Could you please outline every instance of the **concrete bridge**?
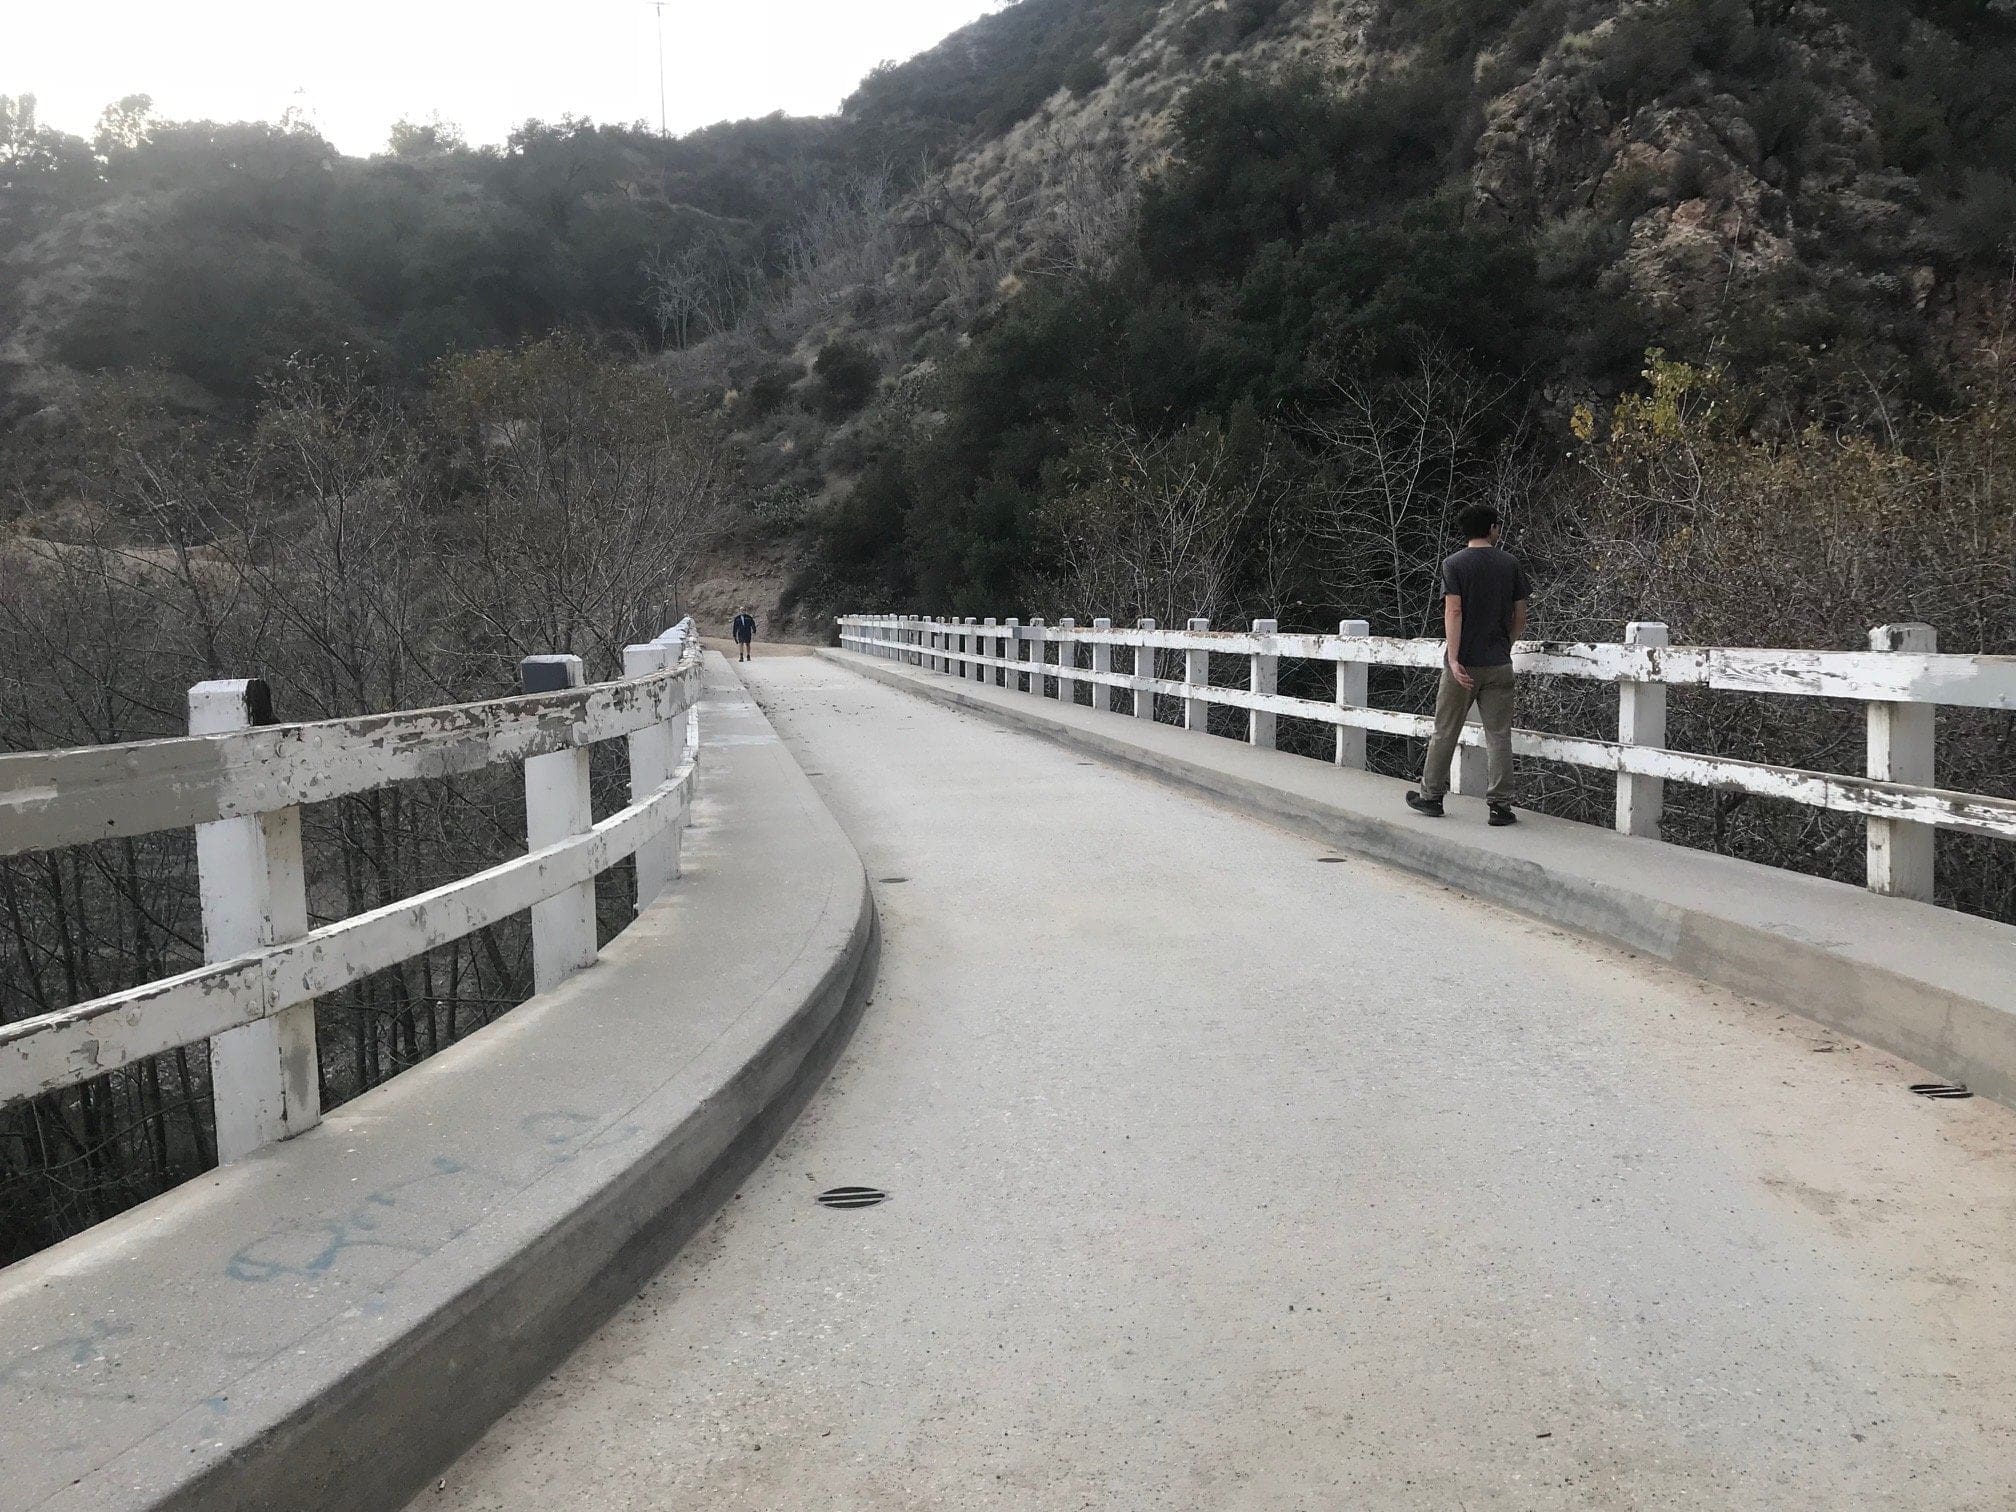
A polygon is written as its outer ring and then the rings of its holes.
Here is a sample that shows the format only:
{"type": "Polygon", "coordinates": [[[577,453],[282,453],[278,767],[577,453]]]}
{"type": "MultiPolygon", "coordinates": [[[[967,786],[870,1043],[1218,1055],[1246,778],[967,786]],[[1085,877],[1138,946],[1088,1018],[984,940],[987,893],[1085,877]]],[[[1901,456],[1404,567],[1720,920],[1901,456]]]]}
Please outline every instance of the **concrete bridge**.
{"type": "Polygon", "coordinates": [[[621,680],[584,686],[573,659],[538,659],[516,699],[320,725],[262,726],[256,688],[197,689],[189,739],[0,758],[0,853],[197,825],[208,966],[0,1031],[0,1100],[29,1098],[178,1044],[209,1040],[224,1164],[215,1172],[0,1274],[0,1508],[1263,1508],[2010,1507],[2016,1449],[2016,930],[1931,905],[1935,830],[2016,836],[2016,804],[1935,786],[1933,707],[2016,708],[2016,664],[1936,653],[1915,627],[1886,627],[1868,653],[1673,648],[1649,625],[1616,646],[1523,646],[1525,671],[1616,684],[1618,741],[1522,734],[1525,751],[1617,774],[1616,826],[1415,821],[1365,763],[1363,733],[1418,734],[1417,717],[1372,706],[1370,667],[1433,665],[1436,644],[1336,635],[872,618],[843,620],[841,649],[730,666],[680,630],[629,653],[621,680]],[[370,914],[308,930],[295,811],[333,794],[523,759],[526,857],[370,914]],[[313,997],[484,921],[531,909],[540,994],[489,1027],[325,1117],[313,1105],[313,997]],[[1660,842],[1664,783],[1721,784],[1859,816],[1870,825],[1870,887],[1854,888],[1660,842]],[[1671,682],[1867,705],[1871,770],[1831,775],[1667,750],[1662,696],[1671,682]],[[586,802],[586,748],[616,738],[629,746],[630,803],[598,823],[586,802]],[[634,856],[639,916],[598,951],[590,891],[599,872],[634,856]],[[1333,727],[1329,762],[1274,749],[1282,717],[1333,727]],[[1280,693],[1282,658],[1335,666],[1332,699],[1280,693]],[[1208,734],[1212,707],[1244,713],[1243,740],[1208,734]],[[1914,1097],[1912,1085],[1961,1083],[1984,1096],[1914,1097]]]}

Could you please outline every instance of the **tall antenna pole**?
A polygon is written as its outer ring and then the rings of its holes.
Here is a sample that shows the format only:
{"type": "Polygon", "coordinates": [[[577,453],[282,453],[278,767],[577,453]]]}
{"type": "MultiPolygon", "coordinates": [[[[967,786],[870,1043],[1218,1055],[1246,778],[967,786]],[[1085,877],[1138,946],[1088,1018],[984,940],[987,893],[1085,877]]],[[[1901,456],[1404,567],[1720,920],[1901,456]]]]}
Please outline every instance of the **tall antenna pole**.
{"type": "Polygon", "coordinates": [[[659,70],[661,117],[661,136],[669,137],[666,103],[666,80],[663,23],[664,0],[651,0],[656,14],[659,70]]]}

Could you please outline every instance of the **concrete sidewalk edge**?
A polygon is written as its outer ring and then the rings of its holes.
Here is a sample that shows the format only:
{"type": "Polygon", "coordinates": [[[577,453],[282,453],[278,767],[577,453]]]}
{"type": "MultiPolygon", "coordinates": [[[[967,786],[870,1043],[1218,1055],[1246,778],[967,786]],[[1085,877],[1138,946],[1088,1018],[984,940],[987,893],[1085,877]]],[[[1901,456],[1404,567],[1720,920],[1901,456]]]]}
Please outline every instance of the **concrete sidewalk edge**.
{"type": "MultiPolygon", "coordinates": [[[[828,814],[842,849],[832,882],[852,920],[844,940],[774,937],[781,984],[803,980],[806,952],[823,952],[816,986],[764,1004],[769,1021],[755,1028],[754,1050],[693,1101],[685,1116],[611,1178],[588,1191],[565,1218],[439,1307],[425,1325],[363,1361],[338,1387],[234,1457],[226,1475],[191,1484],[162,1508],[242,1512],[281,1507],[328,1512],[402,1508],[672,1259],[718,1210],[788,1129],[844,1048],[874,987],[880,936],[871,888],[858,855],[828,814]]],[[[633,970],[663,969],[641,960],[624,964],[633,970]]]]}
{"type": "MultiPolygon", "coordinates": [[[[1881,966],[1856,955],[1855,914],[1867,909],[1910,910],[1913,930],[1950,933],[1948,953],[1977,957],[1983,940],[2007,957],[2016,936],[2007,926],[1749,862],[1671,847],[1700,864],[1727,866],[1736,891],[1726,912],[1660,896],[1656,890],[1517,855],[1498,854],[1467,840],[1465,829],[1397,815],[1389,819],[1229,766],[1290,764],[1299,786],[1332,769],[1317,761],[1154,725],[1146,728],[1198,743],[1194,754],[1153,749],[1135,735],[1146,722],[905,666],[875,657],[824,647],[819,655],[852,671],[1021,732],[1035,734],[1239,808],[1280,826],[1542,920],[1650,956],[1695,977],[1778,1006],[1882,1048],[2009,1106],[2016,1103],[2016,986],[1985,993],[1972,986],[1881,966]],[[1735,905],[1745,892],[1773,886],[1801,891],[1803,908],[1830,889],[1841,916],[1830,929],[1808,930],[1759,922],[1735,905]]],[[[1540,819],[1588,835],[1590,843],[1635,844],[1593,827],[1540,819]]],[[[1396,811],[1404,782],[1379,778],[1390,786],[1396,811]]],[[[1624,868],[1625,876],[1648,880],[1644,868],[1624,868]]]]}
{"type": "Polygon", "coordinates": [[[794,1122],[844,1048],[874,987],[880,935],[864,873],[860,913],[844,950],[832,957],[820,986],[777,1025],[773,1035],[651,1152],[587,1196],[570,1217],[443,1306],[427,1327],[374,1356],[305,1413],[246,1449],[225,1484],[203,1482],[160,1506],[180,1512],[268,1512],[277,1507],[325,1512],[402,1509],[658,1273],[727,1201],[794,1122]]]}

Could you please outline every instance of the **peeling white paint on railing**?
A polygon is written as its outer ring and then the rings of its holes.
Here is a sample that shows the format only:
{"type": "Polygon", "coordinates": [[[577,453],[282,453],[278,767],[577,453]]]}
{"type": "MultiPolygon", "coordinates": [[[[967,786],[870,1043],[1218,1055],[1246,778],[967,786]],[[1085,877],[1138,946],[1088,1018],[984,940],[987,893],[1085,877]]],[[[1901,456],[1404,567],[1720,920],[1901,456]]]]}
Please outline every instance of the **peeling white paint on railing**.
{"type": "Polygon", "coordinates": [[[363,792],[401,781],[444,776],[623,736],[670,719],[682,697],[678,673],[666,672],[573,690],[330,721],[264,726],[223,733],[0,756],[0,855],[154,832],[363,792]]]}
{"type": "MultiPolygon", "coordinates": [[[[2016,840],[2016,800],[1934,787],[1931,712],[1937,704],[2016,711],[2016,657],[1937,654],[1929,627],[1877,626],[1868,652],[1668,646],[1664,625],[1639,624],[1627,643],[1521,642],[1513,653],[1518,671],[1620,684],[1618,741],[1515,730],[1514,752],[1618,776],[1617,828],[1656,838],[1661,787],[1666,780],[1745,793],[1863,817],[1870,821],[1870,885],[1881,892],[1930,900],[1933,887],[1931,833],[1940,828],[2016,840]],[[1870,764],[1867,776],[1834,774],[1665,748],[1664,689],[1674,684],[1771,695],[1852,699],[1869,707],[1870,764]]],[[[1209,630],[1208,621],[1192,620],[1186,630],[1115,627],[1102,619],[1071,634],[1092,649],[1092,660],[1058,682],[1129,692],[1134,717],[1151,717],[1154,695],[1178,700],[1183,725],[1202,732],[1207,705],[1247,710],[1249,741],[1271,745],[1273,717],[1288,716],[1336,726],[1339,764],[1364,763],[1363,731],[1424,738],[1433,730],[1429,716],[1368,707],[1366,667],[1437,668],[1444,654],[1440,639],[1400,639],[1366,635],[1364,621],[1344,621],[1337,635],[1275,633],[1271,621],[1258,621],[1251,632],[1209,630]],[[1272,690],[1282,657],[1331,662],[1338,668],[1334,703],[1286,696],[1272,690]],[[1140,667],[1152,668],[1155,651],[1182,653],[1184,676],[1179,680],[1109,670],[1113,647],[1131,648],[1140,667]],[[1220,687],[1208,682],[1212,654],[1249,659],[1249,687],[1220,687]]],[[[951,676],[982,678],[1020,667],[1017,643],[1033,639],[1025,629],[982,633],[1001,653],[969,645],[971,625],[898,616],[842,616],[839,622],[842,646],[882,656],[909,657],[912,636],[931,638],[951,676]]],[[[1462,734],[1465,749],[1481,747],[1481,731],[1473,725],[1462,734]]],[[[1112,694],[1094,694],[1095,706],[1112,708],[1112,694]]]]}
{"type": "MultiPolygon", "coordinates": [[[[312,1015],[298,1012],[315,999],[491,924],[592,887],[595,877],[632,853],[657,857],[639,870],[639,909],[677,874],[677,837],[689,807],[699,754],[699,643],[689,620],[646,648],[631,648],[626,667],[649,663],[652,671],[618,682],[469,705],[313,725],[267,726],[236,734],[0,758],[78,776],[130,826],[110,833],[143,833],[203,817],[206,830],[224,822],[286,827],[300,802],[517,759],[580,751],[599,739],[659,731],[648,789],[633,787],[631,805],[597,824],[569,808],[565,833],[538,837],[528,854],[442,886],[308,932],[254,926],[220,930],[211,901],[236,891],[254,897],[240,871],[260,858],[199,852],[199,871],[214,962],[176,976],[0,1027],[0,1106],[100,1075],[141,1058],[205,1039],[219,1040],[294,1013],[309,1026],[307,1085],[314,1086],[312,1015]],[[112,776],[124,768],[145,798],[124,797],[112,776]],[[335,771],[317,769],[314,755],[328,758],[335,771]],[[165,781],[155,761],[182,776],[165,781]]],[[[315,1116],[272,1118],[261,1109],[286,1105],[273,1080],[285,1074],[298,1086],[301,1067],[274,1064],[262,1075],[255,1056],[245,1077],[216,1079],[221,1156],[228,1158],[313,1124],[315,1116]],[[227,1148],[221,1134],[228,1124],[259,1132],[227,1148]]],[[[59,787],[26,816],[0,802],[0,854],[98,838],[108,831],[81,819],[74,798],[59,787]]],[[[591,916],[584,959],[578,940],[546,940],[535,914],[534,959],[582,965],[595,953],[591,916]]],[[[6,794],[28,793],[32,783],[0,783],[6,794]]]]}

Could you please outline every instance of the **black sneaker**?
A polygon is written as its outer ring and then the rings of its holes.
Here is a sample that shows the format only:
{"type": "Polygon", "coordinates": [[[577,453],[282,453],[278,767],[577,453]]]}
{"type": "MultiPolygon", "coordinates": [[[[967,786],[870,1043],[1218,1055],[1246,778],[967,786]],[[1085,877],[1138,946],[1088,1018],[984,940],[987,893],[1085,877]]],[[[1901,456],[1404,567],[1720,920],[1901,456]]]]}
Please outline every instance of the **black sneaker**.
{"type": "Polygon", "coordinates": [[[1426,817],[1444,817],[1444,809],[1442,800],[1438,798],[1432,799],[1425,797],[1417,791],[1410,790],[1405,795],[1407,804],[1413,811],[1426,817]]]}
{"type": "Polygon", "coordinates": [[[1503,803],[1491,803],[1489,807],[1488,824],[1493,827],[1509,826],[1518,822],[1511,805],[1503,803]]]}

